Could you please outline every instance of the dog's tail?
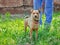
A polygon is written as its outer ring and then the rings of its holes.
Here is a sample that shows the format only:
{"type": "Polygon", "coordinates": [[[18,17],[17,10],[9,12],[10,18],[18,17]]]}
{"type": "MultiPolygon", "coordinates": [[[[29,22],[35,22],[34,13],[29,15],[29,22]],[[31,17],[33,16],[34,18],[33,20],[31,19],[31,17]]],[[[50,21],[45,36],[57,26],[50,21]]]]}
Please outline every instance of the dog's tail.
{"type": "Polygon", "coordinates": [[[29,16],[25,16],[25,18],[29,18],[29,16]]]}

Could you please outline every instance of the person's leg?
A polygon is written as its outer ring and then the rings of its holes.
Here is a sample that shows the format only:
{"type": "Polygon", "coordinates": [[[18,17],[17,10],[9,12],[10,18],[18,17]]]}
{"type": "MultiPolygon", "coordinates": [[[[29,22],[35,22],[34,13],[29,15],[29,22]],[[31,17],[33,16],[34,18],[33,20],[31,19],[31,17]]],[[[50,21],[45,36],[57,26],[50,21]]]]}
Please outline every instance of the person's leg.
{"type": "Polygon", "coordinates": [[[53,0],[45,0],[45,13],[46,17],[45,26],[47,29],[50,25],[52,20],[52,16],[53,8],[53,0]]]}
{"type": "Polygon", "coordinates": [[[51,23],[52,19],[52,15],[53,9],[53,0],[45,0],[45,11],[46,19],[46,23],[51,23]]]}
{"type": "MultiPolygon", "coordinates": [[[[37,10],[41,8],[42,4],[42,0],[33,0],[33,9],[37,10]]],[[[40,14],[40,24],[42,24],[42,18],[41,20],[42,16],[42,11],[40,14]]]]}

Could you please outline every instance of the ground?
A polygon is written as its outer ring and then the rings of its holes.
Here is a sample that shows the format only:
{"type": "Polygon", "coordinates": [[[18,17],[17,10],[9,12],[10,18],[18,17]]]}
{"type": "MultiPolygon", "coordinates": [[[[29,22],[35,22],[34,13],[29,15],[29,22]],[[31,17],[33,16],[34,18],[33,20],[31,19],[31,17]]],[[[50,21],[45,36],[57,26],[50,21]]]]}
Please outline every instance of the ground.
{"type": "MultiPolygon", "coordinates": [[[[29,28],[27,28],[27,32],[25,37],[24,26],[24,18],[14,18],[10,16],[10,13],[6,13],[4,18],[4,15],[3,17],[1,13],[0,18],[0,45],[60,45],[60,12],[54,12],[53,15],[52,24],[51,22],[51,27],[48,33],[46,32],[44,32],[43,27],[44,29],[44,25],[43,23],[42,27],[39,27],[38,34],[38,39],[36,42],[34,39],[31,41],[30,42],[29,35],[29,28]],[[42,32],[42,30],[43,30],[43,31],[42,32]]],[[[45,19],[45,16],[44,15],[42,17],[44,23],[45,19]]],[[[33,39],[35,36],[35,34],[34,36],[35,32],[33,32],[33,39]]],[[[15,17],[16,17],[16,16],[15,15],[15,17]]],[[[18,15],[18,17],[19,17],[19,16],[18,15]]]]}

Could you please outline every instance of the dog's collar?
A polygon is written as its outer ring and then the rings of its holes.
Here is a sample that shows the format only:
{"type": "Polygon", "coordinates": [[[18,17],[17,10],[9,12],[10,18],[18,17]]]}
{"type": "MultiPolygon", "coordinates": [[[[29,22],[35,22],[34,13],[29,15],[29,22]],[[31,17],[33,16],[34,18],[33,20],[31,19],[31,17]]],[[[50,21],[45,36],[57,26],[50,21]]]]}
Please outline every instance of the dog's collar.
{"type": "Polygon", "coordinates": [[[38,24],[38,20],[36,20],[32,23],[38,24]]]}
{"type": "Polygon", "coordinates": [[[36,24],[38,24],[38,22],[33,22],[36,24]]]}

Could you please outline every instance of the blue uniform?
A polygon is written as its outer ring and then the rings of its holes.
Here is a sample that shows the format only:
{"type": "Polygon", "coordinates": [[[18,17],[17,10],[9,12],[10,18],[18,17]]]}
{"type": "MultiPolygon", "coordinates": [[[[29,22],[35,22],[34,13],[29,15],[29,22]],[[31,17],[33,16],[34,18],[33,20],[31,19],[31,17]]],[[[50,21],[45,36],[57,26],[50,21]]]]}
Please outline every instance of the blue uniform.
{"type": "MultiPolygon", "coordinates": [[[[46,16],[46,20],[45,23],[51,23],[52,19],[53,6],[53,0],[33,0],[33,8],[36,10],[42,7],[42,3],[45,2],[45,7],[44,12],[46,16]]],[[[41,20],[42,15],[42,11],[40,14],[40,24],[42,24],[42,18],[41,20]]]]}

